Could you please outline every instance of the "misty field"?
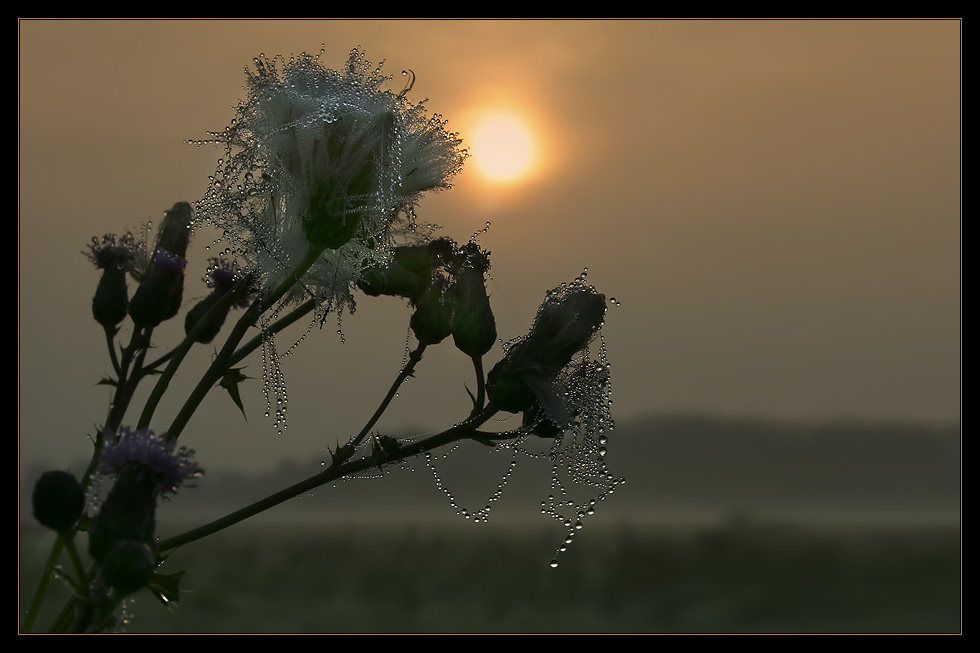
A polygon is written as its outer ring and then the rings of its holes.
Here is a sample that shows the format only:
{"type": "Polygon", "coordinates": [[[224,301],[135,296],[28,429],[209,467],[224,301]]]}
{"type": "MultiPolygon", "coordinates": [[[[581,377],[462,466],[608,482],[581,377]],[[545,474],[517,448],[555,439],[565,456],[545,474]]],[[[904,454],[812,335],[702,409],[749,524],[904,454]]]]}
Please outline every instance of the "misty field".
{"type": "MultiPolygon", "coordinates": [[[[272,524],[237,528],[173,554],[161,571],[187,570],[180,603],[168,610],[147,593],[137,595],[127,632],[192,633],[676,633],[752,632],[767,633],[946,633],[961,631],[960,533],[956,528],[855,529],[802,528],[737,519],[716,527],[677,529],[596,527],[581,535],[553,570],[547,565],[560,536],[554,529],[478,526],[339,525],[335,527],[272,524]]],[[[24,608],[50,537],[25,525],[21,535],[21,603],[24,608]]]]}

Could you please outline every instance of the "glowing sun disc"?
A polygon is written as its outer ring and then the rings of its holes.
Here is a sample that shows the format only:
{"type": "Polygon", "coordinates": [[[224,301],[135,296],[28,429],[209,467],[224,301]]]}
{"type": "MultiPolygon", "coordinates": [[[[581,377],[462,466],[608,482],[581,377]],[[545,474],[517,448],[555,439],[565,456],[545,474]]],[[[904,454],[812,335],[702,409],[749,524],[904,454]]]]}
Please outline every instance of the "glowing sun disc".
{"type": "Polygon", "coordinates": [[[473,162],[480,170],[484,176],[497,181],[513,181],[525,176],[530,169],[534,159],[534,150],[531,136],[527,128],[520,120],[510,116],[498,115],[483,120],[476,129],[472,137],[473,162]]]}

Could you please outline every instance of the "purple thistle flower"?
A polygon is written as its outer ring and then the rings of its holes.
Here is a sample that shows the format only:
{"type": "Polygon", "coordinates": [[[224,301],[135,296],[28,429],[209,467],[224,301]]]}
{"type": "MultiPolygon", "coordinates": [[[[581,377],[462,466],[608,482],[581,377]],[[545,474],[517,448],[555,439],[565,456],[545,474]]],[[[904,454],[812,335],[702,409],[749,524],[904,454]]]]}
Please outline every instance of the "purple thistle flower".
{"type": "Polygon", "coordinates": [[[115,234],[106,234],[101,239],[93,237],[89,247],[88,258],[100,269],[106,269],[112,265],[124,269],[128,268],[134,258],[136,246],[134,236],[130,233],[117,238],[115,234]]]}
{"type": "Polygon", "coordinates": [[[139,476],[152,479],[156,492],[162,495],[169,493],[176,493],[180,486],[189,480],[200,476],[203,472],[192,459],[194,451],[184,447],[174,450],[174,442],[168,439],[165,434],[157,435],[149,429],[131,430],[124,428],[117,435],[107,437],[100,459],[100,471],[117,477],[128,471],[135,471],[139,476]]]}
{"type": "Polygon", "coordinates": [[[153,262],[167,270],[176,273],[182,273],[186,267],[187,263],[186,259],[179,255],[170,252],[163,248],[159,248],[155,253],[153,257],[153,262]]]}
{"type": "MultiPolygon", "coordinates": [[[[237,262],[230,262],[224,259],[210,258],[205,276],[205,280],[207,287],[212,289],[222,296],[233,288],[236,283],[243,277],[243,271],[237,262]]],[[[246,308],[250,303],[251,299],[247,296],[235,303],[236,308],[246,308]]]]}

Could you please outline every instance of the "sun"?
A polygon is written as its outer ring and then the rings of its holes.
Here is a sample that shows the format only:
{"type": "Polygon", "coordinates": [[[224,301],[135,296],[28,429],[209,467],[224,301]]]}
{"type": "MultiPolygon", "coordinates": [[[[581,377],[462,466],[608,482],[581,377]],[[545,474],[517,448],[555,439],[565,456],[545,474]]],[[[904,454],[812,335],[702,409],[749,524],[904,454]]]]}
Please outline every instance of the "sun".
{"type": "Polygon", "coordinates": [[[530,131],[524,121],[512,114],[495,113],[483,117],[477,124],[471,136],[471,159],[476,168],[489,180],[504,183],[512,183],[526,178],[533,168],[536,158],[535,145],[530,131]]]}

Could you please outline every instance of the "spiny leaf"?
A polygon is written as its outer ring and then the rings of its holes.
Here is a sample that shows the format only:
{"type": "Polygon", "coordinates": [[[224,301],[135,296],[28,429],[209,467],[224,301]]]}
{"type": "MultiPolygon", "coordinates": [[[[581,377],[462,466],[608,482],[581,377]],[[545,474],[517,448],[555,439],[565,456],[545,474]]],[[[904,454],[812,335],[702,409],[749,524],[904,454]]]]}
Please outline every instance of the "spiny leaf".
{"type": "Polygon", "coordinates": [[[185,573],[183,570],[172,574],[167,574],[153,573],[152,577],[147,586],[150,591],[165,605],[178,602],[180,597],[179,583],[185,573]]]}
{"type": "Polygon", "coordinates": [[[243,381],[250,378],[244,375],[241,370],[245,368],[233,368],[227,371],[218,385],[227,390],[232,399],[239,408],[247,421],[243,403],[241,399],[238,385],[243,381]]]}
{"type": "Polygon", "coordinates": [[[97,382],[97,385],[107,385],[115,387],[119,383],[115,380],[107,377],[103,377],[102,379],[97,382]]]}

